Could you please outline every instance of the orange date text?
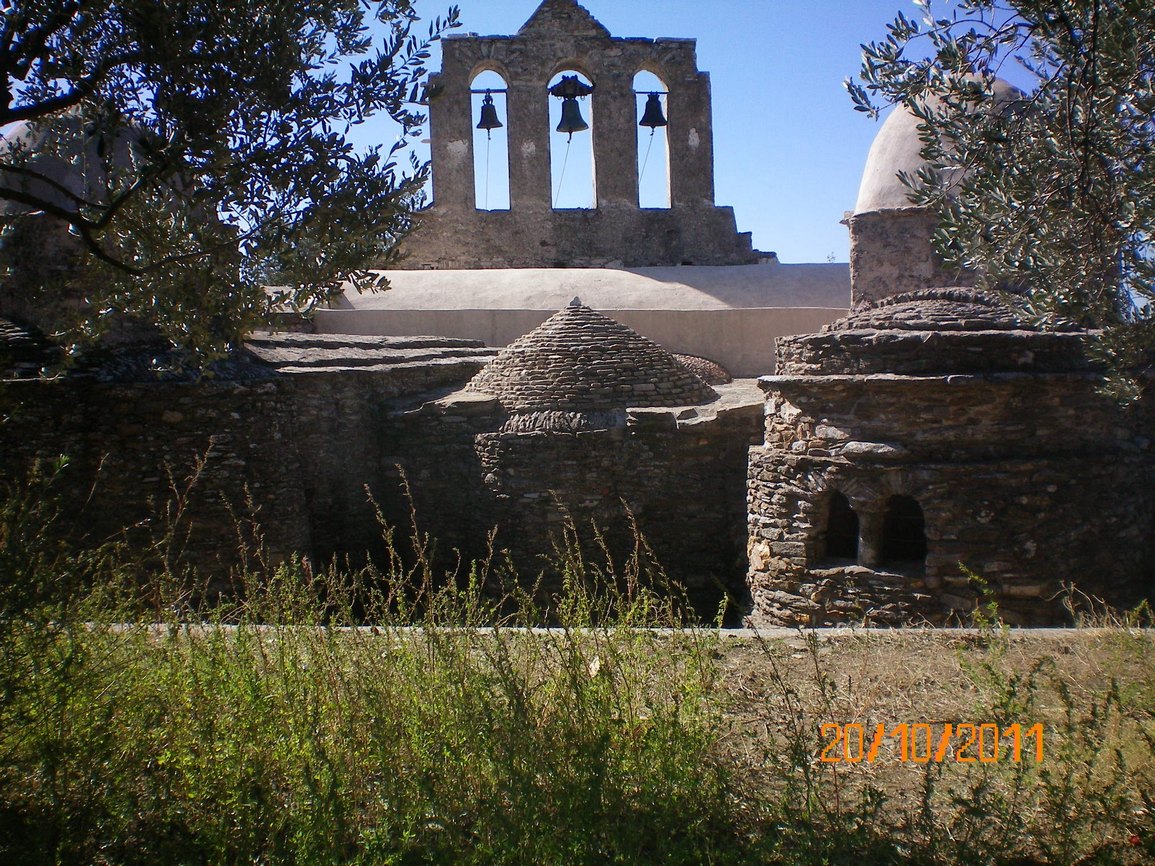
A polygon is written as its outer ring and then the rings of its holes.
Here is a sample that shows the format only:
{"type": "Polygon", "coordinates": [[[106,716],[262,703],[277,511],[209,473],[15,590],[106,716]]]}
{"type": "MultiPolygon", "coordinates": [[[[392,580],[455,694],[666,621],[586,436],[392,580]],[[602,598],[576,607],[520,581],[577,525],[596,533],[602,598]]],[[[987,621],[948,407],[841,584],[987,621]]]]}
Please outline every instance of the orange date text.
{"type": "Polygon", "coordinates": [[[820,725],[821,744],[819,756],[820,763],[873,763],[881,757],[892,758],[904,763],[924,764],[949,762],[962,764],[1035,761],[1040,764],[1044,758],[1044,729],[1042,723],[1025,728],[1017,723],[1001,727],[995,724],[949,723],[886,724],[881,722],[875,725],[827,723],[820,725]]]}

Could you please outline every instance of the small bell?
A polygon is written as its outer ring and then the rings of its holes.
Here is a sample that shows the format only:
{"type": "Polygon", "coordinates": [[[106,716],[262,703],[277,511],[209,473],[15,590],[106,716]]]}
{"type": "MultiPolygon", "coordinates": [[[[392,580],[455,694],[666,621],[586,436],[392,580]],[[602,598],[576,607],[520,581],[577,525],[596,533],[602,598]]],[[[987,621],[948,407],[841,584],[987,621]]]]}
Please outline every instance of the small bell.
{"type": "Polygon", "coordinates": [[[499,119],[492,95],[489,91],[486,91],[481,109],[480,120],[476,128],[487,131],[487,137],[491,137],[491,130],[503,127],[503,123],[499,119]]]}
{"type": "Polygon", "coordinates": [[[668,126],[668,122],[664,115],[660,95],[657,93],[649,93],[643,116],[639,123],[640,126],[651,128],[651,135],[659,127],[664,127],[668,126]]]}
{"type": "Polygon", "coordinates": [[[560,133],[568,133],[572,139],[573,133],[587,130],[589,127],[582,117],[576,98],[568,97],[563,99],[561,110],[561,118],[556,130],[560,133]]]}

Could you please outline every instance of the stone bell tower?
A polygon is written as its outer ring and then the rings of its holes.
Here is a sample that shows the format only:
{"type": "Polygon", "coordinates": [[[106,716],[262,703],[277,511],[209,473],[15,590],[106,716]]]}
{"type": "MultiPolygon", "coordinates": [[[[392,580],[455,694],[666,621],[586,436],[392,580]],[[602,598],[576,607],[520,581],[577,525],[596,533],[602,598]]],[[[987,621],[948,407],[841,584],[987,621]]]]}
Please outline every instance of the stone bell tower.
{"type": "Polygon", "coordinates": [[[698,71],[694,39],[615,38],[575,0],[545,0],[515,36],[452,35],[443,39],[443,69],[429,78],[429,113],[434,195],[433,205],[419,214],[417,230],[405,241],[403,269],[446,269],[750,264],[756,262],[749,234],[738,234],[732,208],[715,207],[710,83],[708,74],[698,71]],[[550,82],[559,72],[573,70],[588,79],[595,89],[582,108],[593,112],[594,207],[586,209],[558,209],[553,206],[550,147],[558,141],[549,119],[550,82]],[[509,210],[484,210],[476,207],[474,177],[474,128],[472,82],[482,72],[495,72],[505,81],[509,166],[509,210]],[[645,209],[639,206],[638,125],[634,76],[643,71],[657,76],[666,88],[670,207],[645,209]]]}

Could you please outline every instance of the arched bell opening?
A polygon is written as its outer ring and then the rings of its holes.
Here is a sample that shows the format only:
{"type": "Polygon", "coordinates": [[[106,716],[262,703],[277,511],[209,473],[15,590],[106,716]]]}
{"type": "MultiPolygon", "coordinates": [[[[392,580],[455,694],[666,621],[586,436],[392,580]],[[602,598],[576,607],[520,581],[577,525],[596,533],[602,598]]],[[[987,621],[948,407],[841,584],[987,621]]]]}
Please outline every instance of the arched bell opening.
{"type": "Polygon", "coordinates": [[[668,125],[668,88],[660,77],[649,71],[640,71],[635,76],[633,84],[638,124],[637,149],[639,187],[638,192],[640,208],[669,209],[671,205],[671,194],[668,125]]]}
{"type": "Polygon", "coordinates": [[[831,560],[846,560],[857,563],[858,559],[859,539],[859,518],[846,495],[838,491],[834,491],[827,500],[825,512],[825,531],[823,537],[823,552],[822,559],[831,560]]]}
{"type": "Polygon", "coordinates": [[[509,150],[507,83],[498,72],[486,71],[477,75],[471,83],[472,99],[474,175],[475,179],[475,205],[478,210],[497,211],[510,209],[509,179],[510,175],[509,150]]]}
{"type": "Polygon", "coordinates": [[[914,498],[903,495],[894,495],[887,501],[883,524],[882,539],[880,547],[882,565],[924,565],[927,554],[927,544],[925,520],[922,508],[914,498]]]}
{"type": "Polygon", "coordinates": [[[567,69],[556,74],[549,82],[550,149],[552,188],[552,204],[554,209],[593,209],[597,207],[595,164],[593,146],[593,129],[595,121],[594,100],[595,83],[577,70],[567,69]]]}

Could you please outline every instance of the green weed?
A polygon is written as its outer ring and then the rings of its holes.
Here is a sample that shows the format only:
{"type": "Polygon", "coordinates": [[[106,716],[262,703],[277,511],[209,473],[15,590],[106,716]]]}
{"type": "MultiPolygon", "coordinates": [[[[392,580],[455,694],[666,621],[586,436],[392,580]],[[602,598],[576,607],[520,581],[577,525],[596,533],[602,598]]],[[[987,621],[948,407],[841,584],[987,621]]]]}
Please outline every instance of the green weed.
{"type": "Polygon", "coordinates": [[[550,565],[560,590],[543,600],[540,583],[521,584],[498,551],[449,573],[435,572],[430,542],[414,525],[402,540],[383,522],[387,556],[368,568],[318,567],[297,556],[276,564],[261,548],[259,527],[245,526],[243,565],[220,592],[180,565],[178,533],[136,547],[120,540],[95,550],[79,550],[53,529],[52,474],[64,465],[45,468],[0,503],[0,862],[30,866],[49,864],[709,864],[957,866],[1137,866],[1155,861],[1155,684],[1151,636],[1120,624],[1087,652],[1098,667],[1079,679],[1060,658],[1024,658],[994,606],[979,607],[980,633],[950,653],[929,637],[903,644],[864,632],[838,642],[816,631],[742,644],[711,630],[688,628],[687,608],[639,538],[633,552],[616,562],[604,544],[581,545],[571,524],[550,565]],[[959,723],[1044,724],[1047,760],[965,764],[945,761],[824,764],[821,723],[959,723]],[[894,671],[907,675],[901,688],[879,685],[894,671]],[[727,665],[746,653],[741,677],[727,665]]]}

